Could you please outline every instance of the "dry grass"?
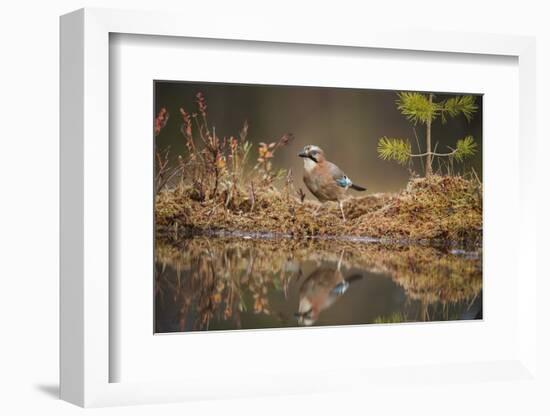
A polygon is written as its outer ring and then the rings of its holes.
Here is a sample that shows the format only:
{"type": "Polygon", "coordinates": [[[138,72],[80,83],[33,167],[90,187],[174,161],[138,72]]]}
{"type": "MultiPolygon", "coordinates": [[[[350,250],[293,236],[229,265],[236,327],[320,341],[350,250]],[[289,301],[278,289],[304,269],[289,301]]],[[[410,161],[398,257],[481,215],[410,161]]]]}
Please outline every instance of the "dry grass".
{"type": "Polygon", "coordinates": [[[199,234],[215,234],[222,231],[226,234],[246,232],[288,235],[296,237],[319,236],[350,237],[366,237],[392,241],[399,240],[437,242],[465,245],[480,245],[482,236],[482,202],[480,186],[472,180],[451,176],[433,176],[429,178],[412,179],[404,191],[397,194],[375,194],[347,200],[344,206],[348,222],[343,222],[336,204],[326,204],[316,214],[317,202],[301,201],[287,190],[280,191],[273,187],[257,190],[253,197],[243,192],[233,195],[233,204],[225,205],[223,194],[217,199],[201,201],[193,197],[194,188],[188,187],[166,190],[157,194],[156,207],[157,234],[166,240],[173,240],[199,234]]]}
{"type": "Polygon", "coordinates": [[[352,228],[356,230],[356,234],[383,238],[385,237],[412,240],[424,240],[450,242],[481,246],[482,230],[482,201],[481,186],[475,181],[456,176],[432,176],[428,178],[420,178],[412,179],[404,191],[394,196],[379,209],[372,210],[352,220],[352,228]]]}

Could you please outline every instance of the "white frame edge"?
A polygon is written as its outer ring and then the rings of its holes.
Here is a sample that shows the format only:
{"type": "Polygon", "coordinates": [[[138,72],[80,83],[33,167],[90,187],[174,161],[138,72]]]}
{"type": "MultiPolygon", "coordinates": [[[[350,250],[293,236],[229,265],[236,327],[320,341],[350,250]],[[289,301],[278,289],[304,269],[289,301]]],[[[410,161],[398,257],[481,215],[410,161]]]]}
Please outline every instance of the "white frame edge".
{"type": "MultiPolygon", "coordinates": [[[[520,241],[535,240],[536,218],[532,213],[537,212],[534,187],[536,144],[536,82],[535,39],[531,37],[464,33],[440,33],[396,30],[378,31],[351,28],[345,32],[329,34],[321,28],[312,27],[308,32],[290,26],[281,32],[278,25],[265,22],[242,33],[235,33],[235,25],[219,22],[206,28],[189,18],[182,26],[182,16],[172,13],[110,10],[105,9],[82,9],[60,17],[60,141],[60,395],[62,399],[81,406],[97,406],[174,401],[209,397],[196,392],[186,393],[179,383],[122,384],[109,382],[109,209],[108,202],[109,182],[109,33],[118,33],[343,46],[513,56],[518,58],[520,75],[520,140],[525,144],[518,149],[522,167],[520,180],[521,194],[521,214],[520,241]]],[[[536,364],[536,254],[519,244],[519,261],[529,289],[518,292],[521,339],[519,362],[511,362],[535,376],[536,364]]]]}
{"type": "Polygon", "coordinates": [[[84,349],[83,324],[84,320],[83,257],[83,220],[84,216],[83,197],[83,141],[84,110],[82,101],[84,82],[84,13],[80,11],[63,17],[60,29],[60,184],[60,397],[75,404],[84,404],[84,349]]]}

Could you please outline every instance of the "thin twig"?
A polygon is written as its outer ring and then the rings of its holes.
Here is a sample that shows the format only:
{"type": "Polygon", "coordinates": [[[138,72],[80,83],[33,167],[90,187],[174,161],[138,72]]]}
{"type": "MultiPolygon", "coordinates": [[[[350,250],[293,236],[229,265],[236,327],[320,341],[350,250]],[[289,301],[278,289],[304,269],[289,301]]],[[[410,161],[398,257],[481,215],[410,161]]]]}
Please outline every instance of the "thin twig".
{"type": "Polygon", "coordinates": [[[482,187],[482,183],[477,174],[477,173],[473,167],[471,169],[473,173],[475,178],[477,181],[480,187],[481,185],[482,187]]]}
{"type": "Polygon", "coordinates": [[[428,155],[434,156],[447,157],[453,155],[457,152],[457,149],[456,149],[451,152],[447,153],[427,152],[420,154],[410,154],[410,157],[424,157],[428,155]]]}
{"type": "MultiPolygon", "coordinates": [[[[413,131],[417,144],[418,151],[421,151],[421,149],[419,141],[416,130],[413,126],[413,131]]],[[[424,165],[424,161],[425,160],[421,159],[421,163],[422,171],[425,171],[424,165]]]]}

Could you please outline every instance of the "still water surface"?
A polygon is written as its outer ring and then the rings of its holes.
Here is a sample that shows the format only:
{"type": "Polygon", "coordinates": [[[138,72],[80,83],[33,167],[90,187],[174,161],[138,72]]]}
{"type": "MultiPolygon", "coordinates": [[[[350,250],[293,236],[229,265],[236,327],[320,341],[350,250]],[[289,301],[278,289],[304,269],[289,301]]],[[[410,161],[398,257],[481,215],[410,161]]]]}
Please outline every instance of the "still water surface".
{"type": "Polygon", "coordinates": [[[381,323],[482,319],[482,286],[481,253],[468,251],[416,246],[390,246],[374,243],[328,240],[312,240],[220,238],[191,238],[174,245],[157,244],[156,254],[155,299],[155,333],[199,331],[381,323]]]}

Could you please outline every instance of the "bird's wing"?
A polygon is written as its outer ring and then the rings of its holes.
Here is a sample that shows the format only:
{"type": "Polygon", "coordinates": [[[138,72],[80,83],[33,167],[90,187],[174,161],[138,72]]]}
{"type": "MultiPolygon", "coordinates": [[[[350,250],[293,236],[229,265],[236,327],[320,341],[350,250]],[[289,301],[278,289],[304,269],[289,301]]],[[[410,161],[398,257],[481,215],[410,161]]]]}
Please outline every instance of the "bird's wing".
{"type": "Polygon", "coordinates": [[[352,185],[352,182],[339,167],[334,164],[330,162],[327,162],[329,171],[332,177],[335,181],[337,185],[343,188],[347,188],[352,185]]]}
{"type": "Polygon", "coordinates": [[[349,286],[350,285],[348,281],[344,280],[340,282],[337,285],[331,289],[330,293],[334,295],[339,296],[343,295],[347,290],[349,286]]]}

